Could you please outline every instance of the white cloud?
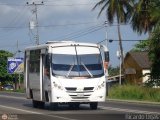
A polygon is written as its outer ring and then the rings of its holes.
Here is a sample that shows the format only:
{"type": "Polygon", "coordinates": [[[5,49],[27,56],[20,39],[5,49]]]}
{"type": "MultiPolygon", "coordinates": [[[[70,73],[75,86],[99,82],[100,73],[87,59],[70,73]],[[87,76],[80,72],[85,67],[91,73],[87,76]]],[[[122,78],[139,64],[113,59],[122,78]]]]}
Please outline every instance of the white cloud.
{"type": "MultiPolygon", "coordinates": [[[[87,21],[87,20],[91,21],[91,22],[96,20],[97,18],[97,9],[96,11],[92,11],[94,4],[97,0],[57,0],[53,1],[49,0],[45,0],[44,3],[44,5],[38,6],[38,20],[43,24],[55,24],[53,23],[60,24],[64,24],[68,22],[74,22],[72,23],[87,21]],[[89,4],[90,2],[91,4],[91,5],[89,4]],[[85,4],[87,5],[82,5],[85,4]]],[[[24,21],[26,22],[35,17],[32,13],[31,11],[34,9],[34,6],[13,6],[10,4],[15,4],[13,3],[7,3],[5,3],[10,5],[5,5],[4,5],[0,7],[0,12],[1,20],[0,20],[3,25],[5,25],[8,23],[12,22],[12,20],[17,21],[22,25],[22,22],[24,25],[29,24],[27,23],[25,24],[24,21]]],[[[27,4],[23,1],[21,1],[17,4],[23,5],[27,4]]],[[[31,4],[35,1],[33,0],[29,0],[29,3],[31,4]]],[[[36,1],[35,3],[40,3],[40,0],[36,1]]],[[[18,22],[15,24],[18,25],[18,22]]]]}
{"type": "Polygon", "coordinates": [[[3,27],[8,27],[21,26],[19,25],[23,26],[24,26],[24,19],[26,22],[26,17],[28,16],[29,12],[27,12],[26,8],[23,6],[17,6],[19,7],[15,6],[7,5],[8,4],[4,5],[3,5],[0,3],[1,4],[0,9],[0,26],[3,27]],[[22,24],[23,22],[23,25],[22,24]]]}
{"type": "Polygon", "coordinates": [[[93,12],[91,10],[94,5],[92,1],[86,0],[65,0],[61,1],[61,0],[57,2],[47,2],[45,3],[44,1],[44,6],[39,6],[39,10],[40,14],[39,13],[40,18],[45,18],[56,15],[60,16],[60,14],[63,18],[63,16],[66,17],[68,16],[71,17],[71,15],[77,16],[77,18],[81,17],[81,14],[85,15],[86,14],[92,14],[93,12]],[[83,4],[87,4],[88,5],[83,5],[83,4]],[[88,4],[91,3],[90,5],[88,4]]]}
{"type": "Polygon", "coordinates": [[[5,5],[2,5],[0,8],[0,14],[3,15],[8,14],[11,10],[12,12],[13,8],[9,6],[5,5]]]}

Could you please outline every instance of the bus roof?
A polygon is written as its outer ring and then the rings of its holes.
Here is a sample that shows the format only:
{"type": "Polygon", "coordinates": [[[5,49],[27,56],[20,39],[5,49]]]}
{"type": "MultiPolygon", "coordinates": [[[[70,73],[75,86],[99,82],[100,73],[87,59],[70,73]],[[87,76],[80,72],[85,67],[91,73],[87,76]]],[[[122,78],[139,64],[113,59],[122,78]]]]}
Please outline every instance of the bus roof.
{"type": "Polygon", "coordinates": [[[41,49],[51,47],[56,47],[67,46],[78,45],[82,46],[95,47],[99,47],[98,44],[92,43],[77,42],[73,41],[50,41],[45,44],[30,46],[25,49],[26,50],[30,50],[41,49]]]}

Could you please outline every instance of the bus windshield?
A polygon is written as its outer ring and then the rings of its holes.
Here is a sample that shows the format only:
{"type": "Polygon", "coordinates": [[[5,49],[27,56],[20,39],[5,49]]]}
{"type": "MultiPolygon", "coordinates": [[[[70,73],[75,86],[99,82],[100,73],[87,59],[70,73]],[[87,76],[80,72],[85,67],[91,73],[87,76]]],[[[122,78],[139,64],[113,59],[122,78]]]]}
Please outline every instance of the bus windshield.
{"type": "Polygon", "coordinates": [[[103,71],[101,55],[99,54],[82,54],[78,55],[62,54],[52,54],[52,72],[54,76],[61,76],[69,78],[76,77],[85,77],[89,78],[94,77],[99,77],[103,75],[104,75],[104,71],[103,71]]]}

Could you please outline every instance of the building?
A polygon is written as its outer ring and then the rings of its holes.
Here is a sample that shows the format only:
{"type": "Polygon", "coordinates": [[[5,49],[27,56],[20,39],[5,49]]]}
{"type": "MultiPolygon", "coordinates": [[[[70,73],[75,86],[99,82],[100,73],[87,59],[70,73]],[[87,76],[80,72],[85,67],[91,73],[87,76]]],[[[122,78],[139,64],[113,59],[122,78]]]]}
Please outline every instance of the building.
{"type": "Polygon", "coordinates": [[[148,80],[149,78],[148,72],[149,74],[150,72],[151,66],[151,62],[149,61],[148,52],[128,52],[125,57],[124,60],[125,77],[125,78],[127,81],[128,82],[134,84],[141,84],[148,80]]]}

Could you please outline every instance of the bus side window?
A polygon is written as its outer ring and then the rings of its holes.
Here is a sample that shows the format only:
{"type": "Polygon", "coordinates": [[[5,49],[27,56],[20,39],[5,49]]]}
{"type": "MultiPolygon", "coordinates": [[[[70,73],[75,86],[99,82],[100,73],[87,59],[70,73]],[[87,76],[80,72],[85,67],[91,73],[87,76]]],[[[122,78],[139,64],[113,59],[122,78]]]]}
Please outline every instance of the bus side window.
{"type": "Polygon", "coordinates": [[[48,53],[45,57],[45,66],[44,73],[50,80],[50,65],[49,61],[49,57],[48,53]]]}

